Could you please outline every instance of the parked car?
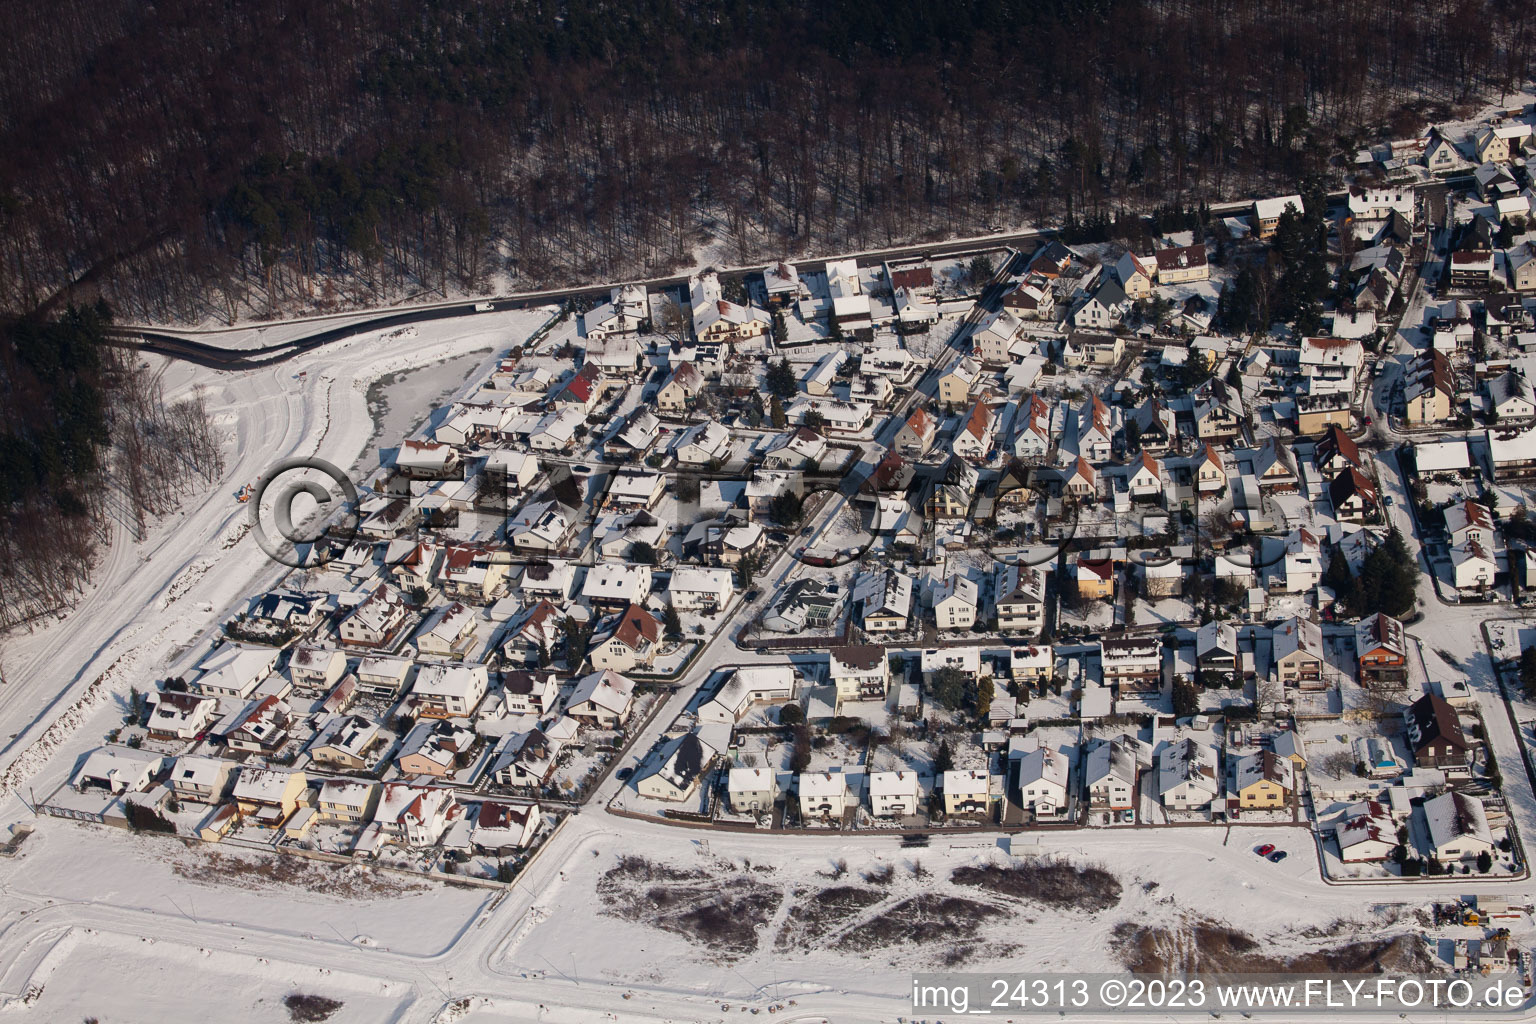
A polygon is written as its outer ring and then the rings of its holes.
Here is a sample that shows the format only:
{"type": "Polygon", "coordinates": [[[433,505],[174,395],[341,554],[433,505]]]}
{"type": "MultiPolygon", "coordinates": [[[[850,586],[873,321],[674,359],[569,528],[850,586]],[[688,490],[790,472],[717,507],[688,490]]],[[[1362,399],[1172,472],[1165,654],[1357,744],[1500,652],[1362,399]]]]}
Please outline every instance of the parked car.
{"type": "Polygon", "coordinates": [[[1286,851],[1281,850],[1270,854],[1268,858],[1272,863],[1279,863],[1285,859],[1287,855],[1286,851]]]}
{"type": "Polygon", "coordinates": [[[1255,853],[1262,857],[1267,857],[1275,851],[1276,847],[1272,844],[1263,844],[1255,849],[1255,853]]]}
{"type": "Polygon", "coordinates": [[[622,767],[616,773],[616,778],[621,782],[627,781],[632,776],[634,769],[631,767],[622,767]]]}

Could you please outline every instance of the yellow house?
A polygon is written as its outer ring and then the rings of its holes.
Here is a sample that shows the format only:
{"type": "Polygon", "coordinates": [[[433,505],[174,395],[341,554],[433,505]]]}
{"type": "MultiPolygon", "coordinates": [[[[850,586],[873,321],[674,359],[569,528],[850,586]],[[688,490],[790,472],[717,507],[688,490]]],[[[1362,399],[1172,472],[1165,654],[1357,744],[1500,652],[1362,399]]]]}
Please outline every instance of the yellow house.
{"type": "Polygon", "coordinates": [[[938,386],[938,397],[941,402],[953,405],[959,405],[965,403],[981,376],[981,366],[974,360],[965,356],[952,369],[940,378],[938,386]]]}
{"type": "Polygon", "coordinates": [[[1294,787],[1294,765],[1292,760],[1267,750],[1239,759],[1236,771],[1236,787],[1242,809],[1279,809],[1287,806],[1294,787]]]}
{"type": "Polygon", "coordinates": [[[1076,565],[1076,585],[1079,596],[1085,599],[1113,598],[1115,590],[1115,566],[1111,559],[1095,560],[1079,558],[1076,565]]]}
{"type": "Polygon", "coordinates": [[[294,813],[307,789],[308,779],[303,771],[290,772],[277,769],[242,767],[232,793],[240,818],[262,827],[277,828],[294,813]]]}

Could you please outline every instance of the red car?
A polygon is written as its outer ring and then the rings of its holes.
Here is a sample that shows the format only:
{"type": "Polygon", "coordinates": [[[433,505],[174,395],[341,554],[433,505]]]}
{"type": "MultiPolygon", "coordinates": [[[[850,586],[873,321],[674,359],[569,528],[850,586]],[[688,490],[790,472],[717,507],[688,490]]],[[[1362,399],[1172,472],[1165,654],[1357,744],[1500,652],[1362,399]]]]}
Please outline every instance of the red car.
{"type": "Polygon", "coordinates": [[[1276,847],[1272,844],[1265,844],[1256,848],[1254,852],[1261,857],[1267,857],[1275,851],[1276,847]]]}

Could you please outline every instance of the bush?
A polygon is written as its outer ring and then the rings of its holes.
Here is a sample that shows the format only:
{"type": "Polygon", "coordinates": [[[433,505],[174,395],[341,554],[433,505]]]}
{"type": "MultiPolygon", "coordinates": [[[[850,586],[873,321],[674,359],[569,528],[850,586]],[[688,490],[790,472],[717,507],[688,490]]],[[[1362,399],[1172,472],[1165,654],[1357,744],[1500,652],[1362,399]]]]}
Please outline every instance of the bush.
{"type": "Polygon", "coordinates": [[[344,1005],[341,1001],[321,996],[295,993],[287,996],[284,1000],[284,1005],[288,1010],[291,1020],[297,1022],[321,1022],[330,1018],[344,1005]]]}
{"type": "Polygon", "coordinates": [[[1478,855],[1476,863],[1479,872],[1485,874],[1489,873],[1493,865],[1492,855],[1487,851],[1483,851],[1478,855]]]}
{"type": "Polygon", "coordinates": [[[804,721],[804,711],[798,703],[791,702],[780,708],[779,721],[781,725],[790,726],[801,725],[804,721]]]}

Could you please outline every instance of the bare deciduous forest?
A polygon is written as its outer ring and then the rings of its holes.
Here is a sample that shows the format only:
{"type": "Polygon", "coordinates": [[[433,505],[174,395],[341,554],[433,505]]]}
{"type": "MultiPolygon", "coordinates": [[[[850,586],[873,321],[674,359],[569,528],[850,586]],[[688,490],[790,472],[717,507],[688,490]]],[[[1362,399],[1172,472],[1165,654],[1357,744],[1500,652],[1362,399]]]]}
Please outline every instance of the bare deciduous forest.
{"type": "Polygon", "coordinates": [[[121,320],[230,318],[480,287],[505,272],[516,287],[606,279],[687,265],[707,238],[740,262],[968,232],[995,223],[1050,222],[1292,185],[1365,136],[1416,132],[1460,103],[1516,89],[1531,73],[1536,5],[1475,0],[1281,0],[995,0],[787,3],[443,0],[230,0],[215,5],[189,0],[19,0],[0,6],[0,246],[0,308],[16,315],[104,297],[121,320]]]}
{"type": "Polygon", "coordinates": [[[110,317],[104,306],[66,309],[56,321],[24,320],[0,330],[0,483],[0,632],[69,604],[88,581],[98,551],[118,527],[128,536],[142,536],[151,518],[174,510],[190,480],[215,478],[223,471],[222,457],[202,394],[167,406],[157,378],[131,353],[104,343],[110,317]]]}

